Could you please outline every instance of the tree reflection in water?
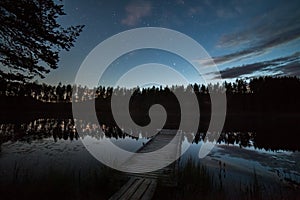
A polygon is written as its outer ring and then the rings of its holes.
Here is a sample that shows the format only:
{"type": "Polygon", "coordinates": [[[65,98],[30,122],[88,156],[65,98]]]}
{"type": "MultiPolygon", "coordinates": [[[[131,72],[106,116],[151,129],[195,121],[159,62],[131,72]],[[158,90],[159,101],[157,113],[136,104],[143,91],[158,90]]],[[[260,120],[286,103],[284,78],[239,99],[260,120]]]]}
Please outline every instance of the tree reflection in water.
{"type": "MultiPolygon", "coordinates": [[[[80,136],[83,138],[88,136],[98,140],[105,138],[123,139],[127,137],[138,140],[139,139],[124,132],[124,129],[117,126],[109,126],[105,124],[94,124],[80,120],[76,120],[77,128],[81,134],[79,135],[75,127],[73,119],[38,119],[27,123],[12,123],[0,124],[0,139],[1,143],[9,141],[27,141],[29,142],[33,140],[53,137],[54,141],[63,140],[78,140],[80,136]]],[[[228,131],[220,133],[208,133],[206,134],[202,132],[194,133],[187,131],[183,131],[185,134],[185,139],[190,143],[209,142],[216,142],[220,144],[227,144],[238,145],[241,147],[252,147],[261,149],[263,148],[267,150],[291,150],[295,151],[300,149],[299,145],[295,144],[293,138],[289,138],[290,142],[288,143],[282,142],[283,137],[272,137],[272,135],[281,136],[275,130],[271,130],[271,133],[258,129],[258,130],[238,132],[230,132],[228,131]],[[214,141],[215,134],[220,134],[218,141],[214,141]],[[208,138],[204,138],[207,134],[208,138]]],[[[144,133],[138,130],[130,130],[132,131],[139,131],[142,138],[149,138],[146,133],[144,133]]],[[[127,131],[131,129],[126,128],[127,131]]]]}

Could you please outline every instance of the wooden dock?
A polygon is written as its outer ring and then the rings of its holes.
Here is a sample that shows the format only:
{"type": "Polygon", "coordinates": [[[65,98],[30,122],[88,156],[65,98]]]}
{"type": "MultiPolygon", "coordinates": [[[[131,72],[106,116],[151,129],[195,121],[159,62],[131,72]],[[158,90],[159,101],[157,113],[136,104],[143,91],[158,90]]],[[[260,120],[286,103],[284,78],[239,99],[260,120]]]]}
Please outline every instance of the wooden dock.
{"type": "Polygon", "coordinates": [[[110,200],[151,200],[154,194],[156,188],[157,182],[155,179],[151,179],[139,178],[132,177],[121,189],[110,198],[110,200]]]}
{"type": "Polygon", "coordinates": [[[163,147],[168,144],[170,145],[169,152],[164,156],[151,157],[149,163],[154,165],[158,163],[167,162],[165,161],[172,162],[171,164],[163,168],[158,170],[145,173],[126,173],[131,179],[116,193],[110,198],[111,200],[122,199],[150,199],[153,197],[158,180],[159,183],[165,186],[169,186],[173,187],[177,185],[177,177],[178,173],[179,159],[175,159],[180,156],[181,152],[181,147],[183,135],[180,131],[177,135],[177,130],[172,130],[162,129],[159,133],[154,136],[151,140],[137,151],[138,154],[136,154],[127,160],[124,164],[125,167],[132,169],[141,169],[147,167],[143,162],[139,162],[141,159],[142,153],[146,153],[155,151],[163,147]],[[177,160],[173,162],[173,160],[177,160]]]}

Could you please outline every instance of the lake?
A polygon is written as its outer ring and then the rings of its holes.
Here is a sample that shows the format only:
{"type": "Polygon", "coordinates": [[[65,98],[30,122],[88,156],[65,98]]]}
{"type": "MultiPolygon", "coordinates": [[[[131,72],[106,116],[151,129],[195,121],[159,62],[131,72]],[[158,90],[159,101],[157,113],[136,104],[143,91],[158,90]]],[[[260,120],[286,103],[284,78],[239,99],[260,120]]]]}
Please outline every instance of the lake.
{"type": "MultiPolygon", "coordinates": [[[[22,190],[31,190],[22,185],[30,183],[37,189],[36,183],[47,182],[54,183],[57,192],[62,188],[56,185],[60,178],[54,180],[50,177],[57,177],[61,175],[70,179],[70,182],[78,181],[84,187],[83,181],[91,182],[92,177],[98,176],[103,180],[111,179],[118,180],[118,183],[99,182],[95,184],[104,185],[96,190],[105,199],[118,189],[126,180],[122,177],[122,173],[108,168],[94,158],[83,145],[82,140],[90,140],[96,142],[107,138],[120,147],[128,151],[135,152],[150,140],[145,133],[139,132],[139,138],[132,137],[124,132],[121,128],[88,123],[78,120],[82,134],[78,135],[72,119],[39,119],[29,122],[21,122],[0,124],[1,136],[0,169],[0,182],[2,189],[7,192],[7,188],[16,187],[9,190],[11,195],[16,195],[16,190],[32,196],[32,192],[27,193],[22,190]]],[[[223,132],[212,151],[203,159],[198,158],[199,149],[205,141],[203,133],[195,133],[185,132],[182,142],[182,149],[190,146],[180,159],[180,170],[184,170],[191,160],[197,166],[204,166],[211,177],[214,187],[221,189],[230,198],[236,198],[244,194],[251,195],[251,188],[257,185],[262,197],[295,197],[299,194],[300,182],[300,152],[293,148],[289,149],[286,143],[282,149],[277,148],[277,140],[269,137],[269,142],[264,146],[261,140],[254,131],[244,132],[223,132]]],[[[63,187],[62,193],[67,193],[68,190],[73,191],[73,189],[63,187]]]]}

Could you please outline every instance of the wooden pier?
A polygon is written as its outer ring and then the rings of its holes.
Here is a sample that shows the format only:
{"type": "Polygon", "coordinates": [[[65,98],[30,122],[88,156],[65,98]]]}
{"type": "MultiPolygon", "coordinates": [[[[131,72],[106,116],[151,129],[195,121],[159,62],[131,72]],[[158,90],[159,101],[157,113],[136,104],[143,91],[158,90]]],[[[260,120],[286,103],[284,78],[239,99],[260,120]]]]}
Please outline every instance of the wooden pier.
{"type": "Polygon", "coordinates": [[[177,135],[177,130],[172,130],[162,129],[159,133],[155,135],[152,139],[136,152],[140,154],[136,154],[130,158],[123,165],[131,169],[135,168],[139,169],[147,167],[144,163],[138,163],[141,159],[142,153],[152,152],[163,147],[168,144],[170,145],[169,152],[164,156],[159,156],[156,158],[151,158],[150,163],[153,159],[153,164],[160,162],[166,162],[166,160],[172,162],[170,165],[161,169],[152,172],[142,173],[127,173],[130,179],[121,189],[110,198],[110,200],[123,199],[138,199],[149,200],[153,197],[158,180],[161,185],[173,187],[177,185],[177,177],[178,173],[179,159],[174,159],[180,156],[181,152],[181,147],[183,135],[180,131],[177,135]],[[177,160],[173,162],[173,160],[177,160]]]}

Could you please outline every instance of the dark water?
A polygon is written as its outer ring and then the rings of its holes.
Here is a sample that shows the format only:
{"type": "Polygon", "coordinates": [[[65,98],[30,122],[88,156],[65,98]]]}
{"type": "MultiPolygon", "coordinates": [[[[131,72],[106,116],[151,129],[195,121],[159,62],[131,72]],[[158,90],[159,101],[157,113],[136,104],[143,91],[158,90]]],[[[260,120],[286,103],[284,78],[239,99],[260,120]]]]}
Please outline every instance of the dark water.
{"type": "MultiPolygon", "coordinates": [[[[81,136],[79,136],[74,126],[74,121],[70,119],[40,119],[25,123],[8,123],[0,125],[1,148],[0,157],[0,182],[3,186],[7,183],[21,182],[26,179],[38,180],[48,175],[50,171],[59,171],[63,174],[75,174],[78,176],[84,177],[95,170],[101,174],[104,166],[90,155],[84,146],[81,140],[91,140],[96,142],[103,139],[109,139],[117,145],[126,150],[134,152],[141,147],[148,141],[147,135],[141,132],[139,134],[139,138],[135,138],[125,133],[119,127],[109,127],[104,124],[99,125],[87,123],[79,120],[81,136]]],[[[255,173],[264,189],[264,192],[272,194],[277,192],[282,193],[287,190],[299,190],[300,180],[300,152],[293,148],[289,149],[287,144],[284,145],[284,149],[275,148],[271,149],[272,137],[264,148],[256,132],[222,132],[216,145],[209,155],[202,159],[198,159],[198,153],[201,146],[204,142],[204,133],[193,133],[185,132],[182,143],[182,149],[189,147],[180,160],[180,165],[182,169],[190,158],[196,162],[207,167],[214,176],[215,181],[222,184],[226,190],[238,190],[251,182],[255,173]]]]}

